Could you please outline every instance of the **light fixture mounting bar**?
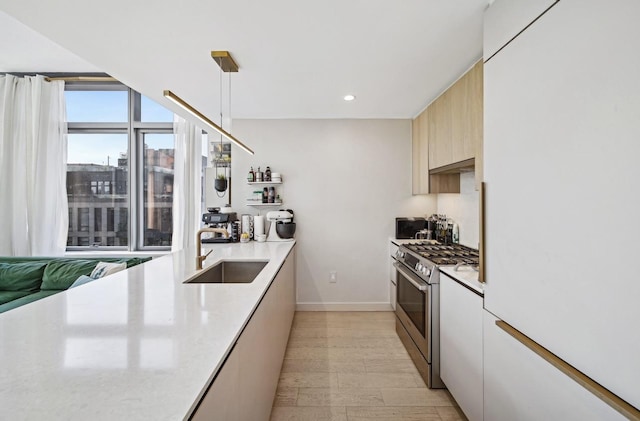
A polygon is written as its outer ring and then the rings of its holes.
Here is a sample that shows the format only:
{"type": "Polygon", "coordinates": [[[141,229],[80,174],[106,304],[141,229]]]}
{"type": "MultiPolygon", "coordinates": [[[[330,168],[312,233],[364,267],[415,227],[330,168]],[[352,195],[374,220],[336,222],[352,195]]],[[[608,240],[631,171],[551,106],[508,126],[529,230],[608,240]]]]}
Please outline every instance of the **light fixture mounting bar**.
{"type": "Polygon", "coordinates": [[[228,51],[211,51],[211,55],[214,61],[219,65],[223,72],[238,72],[239,67],[232,57],[228,51]]]}
{"type": "Polygon", "coordinates": [[[248,153],[253,155],[254,151],[232,135],[219,126],[185,101],[173,93],[169,90],[164,90],[162,95],[189,113],[207,126],[213,129],[226,138],[248,153]]]}

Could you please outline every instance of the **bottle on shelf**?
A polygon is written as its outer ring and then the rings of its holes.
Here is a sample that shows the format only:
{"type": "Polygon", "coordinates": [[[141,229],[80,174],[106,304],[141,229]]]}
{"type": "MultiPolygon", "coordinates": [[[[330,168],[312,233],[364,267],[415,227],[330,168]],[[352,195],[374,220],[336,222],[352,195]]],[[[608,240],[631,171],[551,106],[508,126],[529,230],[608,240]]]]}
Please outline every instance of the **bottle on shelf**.
{"type": "Polygon", "coordinates": [[[262,197],[262,203],[268,203],[268,194],[269,196],[268,188],[266,187],[263,188],[262,197]]]}
{"type": "Polygon", "coordinates": [[[252,166],[251,166],[250,170],[248,174],[248,182],[255,182],[255,173],[252,166]]]}
{"type": "Polygon", "coordinates": [[[269,187],[268,194],[268,203],[275,203],[275,189],[272,185],[272,187],[269,187]]]}
{"type": "Polygon", "coordinates": [[[256,174],[255,182],[262,182],[263,180],[263,173],[260,169],[260,167],[258,167],[256,174]]]}
{"type": "Polygon", "coordinates": [[[265,172],[264,177],[264,181],[268,182],[272,181],[271,178],[271,171],[269,166],[267,166],[265,172]]]}

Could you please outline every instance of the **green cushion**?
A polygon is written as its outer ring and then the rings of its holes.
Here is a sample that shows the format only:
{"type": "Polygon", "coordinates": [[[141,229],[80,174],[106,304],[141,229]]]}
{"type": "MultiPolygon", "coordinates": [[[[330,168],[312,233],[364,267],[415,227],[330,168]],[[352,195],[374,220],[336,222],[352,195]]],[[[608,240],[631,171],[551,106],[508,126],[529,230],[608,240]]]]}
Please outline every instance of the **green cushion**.
{"type": "Polygon", "coordinates": [[[46,262],[25,262],[21,263],[0,263],[0,290],[5,291],[35,291],[39,290],[41,285],[44,271],[46,266],[46,262]]]}
{"type": "MultiPolygon", "coordinates": [[[[119,263],[124,261],[128,268],[150,260],[151,257],[114,258],[104,257],[91,257],[83,259],[69,258],[34,257],[10,257],[0,256],[0,265],[5,265],[9,268],[15,265],[26,265],[17,267],[27,272],[22,273],[31,275],[20,281],[19,276],[11,276],[7,282],[8,287],[4,288],[3,276],[0,276],[0,290],[15,290],[9,288],[17,288],[16,290],[35,291],[39,288],[43,290],[53,290],[58,291],[66,289],[81,275],[89,275],[99,261],[119,263]],[[43,272],[36,284],[35,278],[36,274],[36,267],[39,267],[43,272]],[[33,272],[26,269],[30,264],[33,272]],[[14,285],[14,281],[19,283],[14,285]]],[[[14,273],[13,268],[9,272],[14,273]]]]}
{"type": "Polygon", "coordinates": [[[94,258],[84,259],[60,258],[50,261],[46,266],[42,279],[41,290],[66,290],[82,275],[89,276],[99,261],[115,263],[119,263],[123,262],[127,263],[127,267],[131,267],[151,259],[152,258],[141,258],[135,257],[133,258],[94,258]]]}
{"type": "Polygon", "coordinates": [[[4,304],[28,295],[32,294],[32,292],[28,291],[0,291],[0,304],[4,304]]]}
{"type": "Polygon", "coordinates": [[[0,313],[22,306],[41,299],[46,297],[52,295],[59,293],[61,291],[53,290],[47,291],[41,291],[27,295],[21,298],[15,299],[14,300],[0,305],[0,313]]]}
{"type": "Polygon", "coordinates": [[[41,290],[65,290],[69,288],[77,278],[83,275],[89,276],[97,264],[99,260],[69,259],[59,259],[49,262],[44,271],[43,280],[41,286],[41,290]]]}

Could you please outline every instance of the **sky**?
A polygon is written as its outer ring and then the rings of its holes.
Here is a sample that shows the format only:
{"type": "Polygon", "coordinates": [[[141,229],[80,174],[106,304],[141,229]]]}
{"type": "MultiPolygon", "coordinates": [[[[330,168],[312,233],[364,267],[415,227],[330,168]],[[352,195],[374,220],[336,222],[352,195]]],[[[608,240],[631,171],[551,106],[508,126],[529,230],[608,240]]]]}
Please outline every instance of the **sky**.
{"type": "MultiPolygon", "coordinates": [[[[126,122],[128,113],[128,91],[66,91],[65,95],[67,110],[67,121],[72,122],[126,122]]],[[[91,163],[105,165],[117,165],[117,160],[121,154],[127,152],[127,134],[105,133],[93,134],[82,134],[78,133],[68,135],[68,163],[91,163]]],[[[173,122],[173,113],[145,96],[141,97],[142,122],[173,122]]],[[[155,149],[174,148],[173,134],[146,133],[145,140],[147,147],[155,149]]]]}

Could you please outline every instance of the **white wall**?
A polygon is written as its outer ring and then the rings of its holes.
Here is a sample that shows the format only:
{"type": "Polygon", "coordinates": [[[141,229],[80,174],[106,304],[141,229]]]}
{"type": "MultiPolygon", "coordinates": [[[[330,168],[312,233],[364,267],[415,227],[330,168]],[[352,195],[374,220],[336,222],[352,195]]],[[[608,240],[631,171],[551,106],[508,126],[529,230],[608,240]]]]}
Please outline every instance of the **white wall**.
{"type": "Polygon", "coordinates": [[[460,194],[439,194],[437,200],[437,205],[438,213],[445,214],[459,224],[460,236],[460,243],[474,248],[478,248],[479,236],[479,192],[475,190],[475,177],[474,172],[466,172],[461,174],[460,179],[460,194]]]}
{"type": "Polygon", "coordinates": [[[394,217],[399,216],[424,216],[436,212],[436,196],[411,196],[411,120],[233,120],[233,134],[257,152],[252,156],[235,147],[232,151],[232,206],[236,212],[258,214],[257,210],[244,206],[245,200],[254,188],[245,182],[250,166],[265,168],[268,164],[274,172],[281,172],[284,183],[277,188],[284,201],[283,207],[293,209],[297,226],[296,239],[298,243],[297,265],[298,303],[323,304],[326,308],[341,309],[389,308],[388,237],[394,235],[394,217]],[[338,272],[338,283],[329,284],[329,273],[332,269],[338,272]]]}

